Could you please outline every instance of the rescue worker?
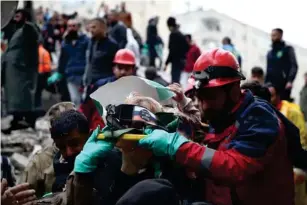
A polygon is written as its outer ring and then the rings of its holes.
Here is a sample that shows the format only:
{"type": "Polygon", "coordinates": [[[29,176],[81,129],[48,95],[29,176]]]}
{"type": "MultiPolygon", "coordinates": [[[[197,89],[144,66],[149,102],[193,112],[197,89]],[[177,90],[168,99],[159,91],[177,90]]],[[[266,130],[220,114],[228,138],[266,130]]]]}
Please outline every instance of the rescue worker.
{"type": "Polygon", "coordinates": [[[97,81],[86,91],[88,93],[84,93],[84,101],[81,105],[79,111],[85,114],[85,115],[89,120],[90,124],[90,128],[91,130],[95,129],[99,124],[102,128],[105,125],[102,119],[102,113],[99,113],[92,99],[90,97],[89,99],[89,94],[93,92],[100,87],[108,83],[114,82],[116,80],[122,77],[134,75],[135,71],[136,60],[135,56],[133,52],[127,49],[121,49],[119,50],[118,50],[114,57],[113,62],[115,65],[113,68],[113,75],[110,77],[104,78],[97,81]]]}
{"type": "MultiPolygon", "coordinates": [[[[46,193],[52,192],[52,186],[55,180],[55,175],[53,163],[54,158],[59,149],[53,144],[37,152],[31,159],[25,168],[25,169],[20,178],[20,182],[24,183],[28,183],[36,192],[36,197],[42,197],[46,193]]],[[[52,106],[47,112],[44,119],[50,123],[53,119],[59,117],[61,113],[70,110],[76,110],[75,105],[69,102],[62,102],[52,106]]]]}
{"type": "Polygon", "coordinates": [[[51,58],[49,53],[43,46],[43,41],[39,42],[39,46],[38,50],[39,54],[39,61],[38,72],[39,72],[36,89],[35,92],[35,108],[41,108],[42,104],[42,92],[47,86],[47,80],[50,75],[51,71],[51,58]]]}
{"type": "Polygon", "coordinates": [[[52,191],[55,192],[62,191],[66,182],[66,179],[73,170],[75,158],[81,151],[85,143],[90,135],[89,123],[87,119],[83,114],[78,111],[74,110],[69,110],[62,113],[57,117],[51,121],[51,126],[50,130],[52,139],[53,139],[55,144],[59,151],[55,155],[53,159],[53,165],[55,177],[55,180],[52,186],[52,191]]]}
{"type": "MultiPolygon", "coordinates": [[[[152,150],[155,156],[168,156],[182,166],[196,171],[200,181],[204,182],[205,188],[201,200],[220,205],[233,204],[268,205],[274,204],[287,205],[294,204],[294,194],[292,165],[288,155],[287,140],[284,132],[294,129],[292,137],[297,140],[298,135],[294,135],[297,129],[270,105],[264,101],[257,99],[248,91],[242,92],[240,88],[240,81],[246,78],[239,72],[239,65],[234,55],[227,51],[220,49],[213,49],[202,54],[196,62],[194,67],[195,89],[204,116],[210,123],[210,131],[204,138],[204,143],[208,146],[203,146],[188,140],[177,133],[168,133],[162,130],[146,130],[147,136],[139,141],[139,146],[152,150]]],[[[148,199],[160,198],[159,204],[163,204],[166,199],[162,197],[164,190],[174,190],[173,186],[166,181],[156,180],[147,180],[139,183],[130,189],[117,204],[139,204],[137,200],[142,201],[141,197],[134,198],[132,203],[132,198],[126,197],[133,192],[138,193],[138,196],[144,196],[148,199]]],[[[174,194],[167,197],[173,198],[174,194]]]]}

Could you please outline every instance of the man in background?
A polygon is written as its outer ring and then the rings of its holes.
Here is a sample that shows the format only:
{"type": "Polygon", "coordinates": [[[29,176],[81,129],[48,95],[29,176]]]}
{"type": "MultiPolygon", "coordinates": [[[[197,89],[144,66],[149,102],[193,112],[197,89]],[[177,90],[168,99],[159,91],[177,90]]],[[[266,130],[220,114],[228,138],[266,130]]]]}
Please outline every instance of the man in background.
{"type": "Polygon", "coordinates": [[[32,23],[28,21],[31,18],[29,13],[24,8],[16,11],[13,19],[4,32],[4,39],[8,39],[8,46],[5,52],[2,56],[1,66],[4,73],[4,82],[5,98],[7,101],[7,109],[8,113],[13,115],[10,128],[1,131],[8,134],[13,130],[29,127],[34,128],[36,118],[34,112],[34,97],[33,92],[36,86],[36,80],[38,72],[38,41],[39,37],[38,28],[32,23]],[[26,121],[26,125],[20,123],[24,118],[26,121]]]}
{"type": "Polygon", "coordinates": [[[242,58],[240,54],[237,49],[236,49],[234,45],[229,37],[224,37],[222,41],[223,49],[229,51],[236,57],[240,67],[242,70],[242,58]]]}
{"type": "Polygon", "coordinates": [[[266,83],[271,83],[278,87],[278,90],[280,90],[281,100],[286,100],[290,101],[291,90],[293,86],[293,82],[296,76],[298,68],[297,60],[296,59],[295,52],[292,46],[287,45],[282,39],[283,35],[283,30],[279,28],[274,28],[271,33],[272,45],[272,49],[268,52],[267,56],[267,60],[266,83]]]}
{"type": "Polygon", "coordinates": [[[64,38],[62,45],[58,68],[56,72],[48,79],[48,84],[53,84],[60,81],[64,76],[67,82],[67,85],[71,100],[77,107],[81,104],[81,94],[79,90],[82,85],[82,80],[84,73],[86,65],[86,54],[89,42],[88,37],[84,34],[80,32],[81,23],[76,20],[68,20],[68,29],[67,33],[64,38]]]}
{"type": "Polygon", "coordinates": [[[264,82],[264,72],[262,68],[257,66],[255,67],[253,67],[251,71],[251,79],[252,81],[256,81],[260,83],[261,84],[265,83],[264,82]]]}
{"type": "Polygon", "coordinates": [[[201,52],[198,46],[192,41],[192,37],[191,34],[186,34],[188,35],[185,35],[187,41],[189,45],[189,50],[186,56],[186,64],[181,76],[181,82],[180,82],[184,89],[186,89],[187,88],[188,80],[193,70],[194,65],[196,61],[201,54],[201,52]]]}
{"type": "Polygon", "coordinates": [[[184,35],[180,32],[179,27],[174,17],[169,17],[167,21],[167,25],[171,33],[170,32],[169,41],[169,54],[165,64],[164,72],[167,68],[167,66],[170,62],[172,64],[171,73],[172,79],[172,83],[179,83],[180,81],[181,72],[183,71],[186,63],[186,55],[189,49],[189,46],[184,35]]]}
{"type": "Polygon", "coordinates": [[[86,70],[83,77],[83,84],[85,88],[90,85],[95,84],[99,80],[113,76],[113,60],[116,53],[118,49],[118,44],[111,38],[107,34],[107,24],[105,20],[101,18],[94,18],[90,23],[90,29],[92,36],[92,38],[89,44],[89,48],[88,53],[86,70]]]}
{"type": "Polygon", "coordinates": [[[107,18],[109,26],[109,30],[108,34],[118,43],[120,49],[125,48],[125,47],[127,43],[127,28],[123,22],[119,21],[119,15],[117,11],[116,10],[112,10],[108,15],[107,13],[107,18]]]}

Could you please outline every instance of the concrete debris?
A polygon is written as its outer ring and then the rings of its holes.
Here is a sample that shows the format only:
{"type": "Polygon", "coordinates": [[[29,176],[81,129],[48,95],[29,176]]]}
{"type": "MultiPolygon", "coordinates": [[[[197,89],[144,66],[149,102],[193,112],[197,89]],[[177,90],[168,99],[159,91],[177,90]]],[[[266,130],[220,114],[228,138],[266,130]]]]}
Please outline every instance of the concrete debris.
{"type": "MultiPolygon", "coordinates": [[[[53,141],[50,134],[49,127],[49,123],[46,119],[42,118],[37,120],[35,130],[31,128],[20,130],[12,131],[11,135],[6,135],[1,132],[1,154],[9,157],[13,166],[14,166],[15,170],[16,177],[18,178],[24,169],[27,165],[32,156],[40,150],[48,146],[52,145],[53,141]]],[[[9,123],[9,119],[6,119],[7,122],[1,120],[1,125],[6,127],[5,122],[9,123]]]]}

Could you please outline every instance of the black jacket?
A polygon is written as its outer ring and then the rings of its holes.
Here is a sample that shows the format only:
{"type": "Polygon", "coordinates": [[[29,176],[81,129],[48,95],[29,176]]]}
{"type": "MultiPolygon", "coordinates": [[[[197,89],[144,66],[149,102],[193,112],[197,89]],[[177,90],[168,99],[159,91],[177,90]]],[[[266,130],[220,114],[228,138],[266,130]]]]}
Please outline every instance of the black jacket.
{"type": "Polygon", "coordinates": [[[293,82],[296,76],[298,67],[296,58],[294,50],[292,46],[286,45],[284,41],[277,43],[272,46],[272,50],[269,51],[267,55],[267,71],[266,82],[269,82],[279,87],[282,89],[284,88],[287,82],[293,82]]]}
{"type": "Polygon", "coordinates": [[[113,60],[117,51],[118,51],[118,45],[114,40],[109,37],[104,38],[98,41],[92,39],[89,44],[88,55],[87,63],[84,81],[85,79],[85,85],[88,85],[96,82],[97,80],[113,76],[113,72],[112,70],[113,64],[113,60]]]}
{"type": "Polygon", "coordinates": [[[189,48],[189,46],[186,40],[184,35],[177,29],[170,33],[169,40],[169,54],[167,59],[166,64],[171,63],[177,62],[181,60],[185,60],[187,52],[188,52],[189,48]]]}
{"type": "Polygon", "coordinates": [[[112,23],[109,31],[109,35],[116,41],[120,49],[125,48],[125,47],[127,43],[127,29],[125,25],[121,22],[116,22],[112,23]]]}

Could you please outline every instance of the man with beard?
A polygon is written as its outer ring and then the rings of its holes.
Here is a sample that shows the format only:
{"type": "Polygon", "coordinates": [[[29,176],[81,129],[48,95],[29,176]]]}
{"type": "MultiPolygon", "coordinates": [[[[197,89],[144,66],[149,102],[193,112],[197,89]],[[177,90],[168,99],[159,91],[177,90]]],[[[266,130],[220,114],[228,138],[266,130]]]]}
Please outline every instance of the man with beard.
{"type": "Polygon", "coordinates": [[[52,84],[57,82],[59,82],[64,76],[67,82],[67,85],[71,100],[77,107],[81,104],[81,97],[80,88],[82,84],[82,78],[85,70],[86,62],[86,53],[89,41],[88,37],[84,34],[80,32],[80,23],[76,20],[68,20],[68,28],[67,33],[62,44],[61,52],[57,71],[48,79],[48,84],[52,84]]]}
{"type": "Polygon", "coordinates": [[[13,115],[10,128],[1,131],[5,133],[9,133],[13,130],[24,128],[30,126],[34,128],[35,124],[35,115],[33,114],[34,102],[33,90],[34,90],[36,83],[36,79],[38,71],[38,40],[39,34],[35,25],[27,20],[30,18],[29,13],[22,9],[16,11],[13,19],[9,25],[4,30],[4,39],[8,39],[8,45],[7,49],[3,55],[1,61],[4,78],[5,98],[7,102],[6,106],[8,113],[13,115]],[[24,118],[27,123],[26,125],[20,123],[24,118]]]}
{"type": "Polygon", "coordinates": [[[272,42],[272,50],[269,51],[267,55],[267,62],[266,83],[271,83],[277,86],[281,93],[281,100],[290,100],[291,91],[293,84],[293,82],[296,76],[298,68],[297,60],[296,59],[295,52],[292,46],[287,45],[282,39],[283,35],[283,29],[277,28],[272,30],[271,36],[272,42]]]}
{"type": "MultiPolygon", "coordinates": [[[[147,136],[139,141],[139,146],[152,150],[155,156],[168,156],[182,166],[196,172],[197,181],[202,184],[204,189],[197,189],[202,193],[197,200],[221,205],[232,204],[266,204],[280,204],[287,205],[294,204],[294,195],[293,176],[291,158],[293,142],[299,140],[298,129],[268,103],[253,97],[250,91],[241,91],[240,81],[246,78],[239,71],[239,65],[235,56],[228,51],[220,49],[213,49],[202,54],[196,62],[193,69],[195,81],[194,87],[201,109],[210,126],[209,133],[204,136],[205,147],[191,141],[177,133],[168,133],[162,130],[145,130],[147,136]]],[[[149,201],[161,198],[166,189],[173,189],[171,184],[167,181],[155,180],[146,180],[137,184],[128,191],[117,204],[141,204],[145,197],[149,201]],[[137,192],[138,197],[134,198],[137,192]]],[[[162,200],[155,204],[166,204],[162,200]]],[[[169,199],[175,195],[168,195],[169,199]]]]}
{"type": "Polygon", "coordinates": [[[118,44],[112,39],[107,35],[107,24],[105,20],[101,18],[94,18],[90,23],[90,29],[92,36],[91,40],[88,47],[87,65],[85,73],[83,77],[83,83],[84,87],[94,84],[99,80],[113,76],[112,67],[113,69],[113,60],[116,53],[118,49],[118,44]]]}
{"type": "Polygon", "coordinates": [[[55,181],[52,187],[52,192],[61,192],[64,187],[67,178],[72,171],[73,171],[75,158],[81,151],[85,143],[90,135],[89,125],[88,121],[84,115],[78,111],[74,110],[69,110],[62,113],[57,117],[51,121],[51,126],[50,130],[52,139],[53,139],[56,146],[59,150],[55,155],[53,161],[53,165],[55,176],[55,181]]]}

